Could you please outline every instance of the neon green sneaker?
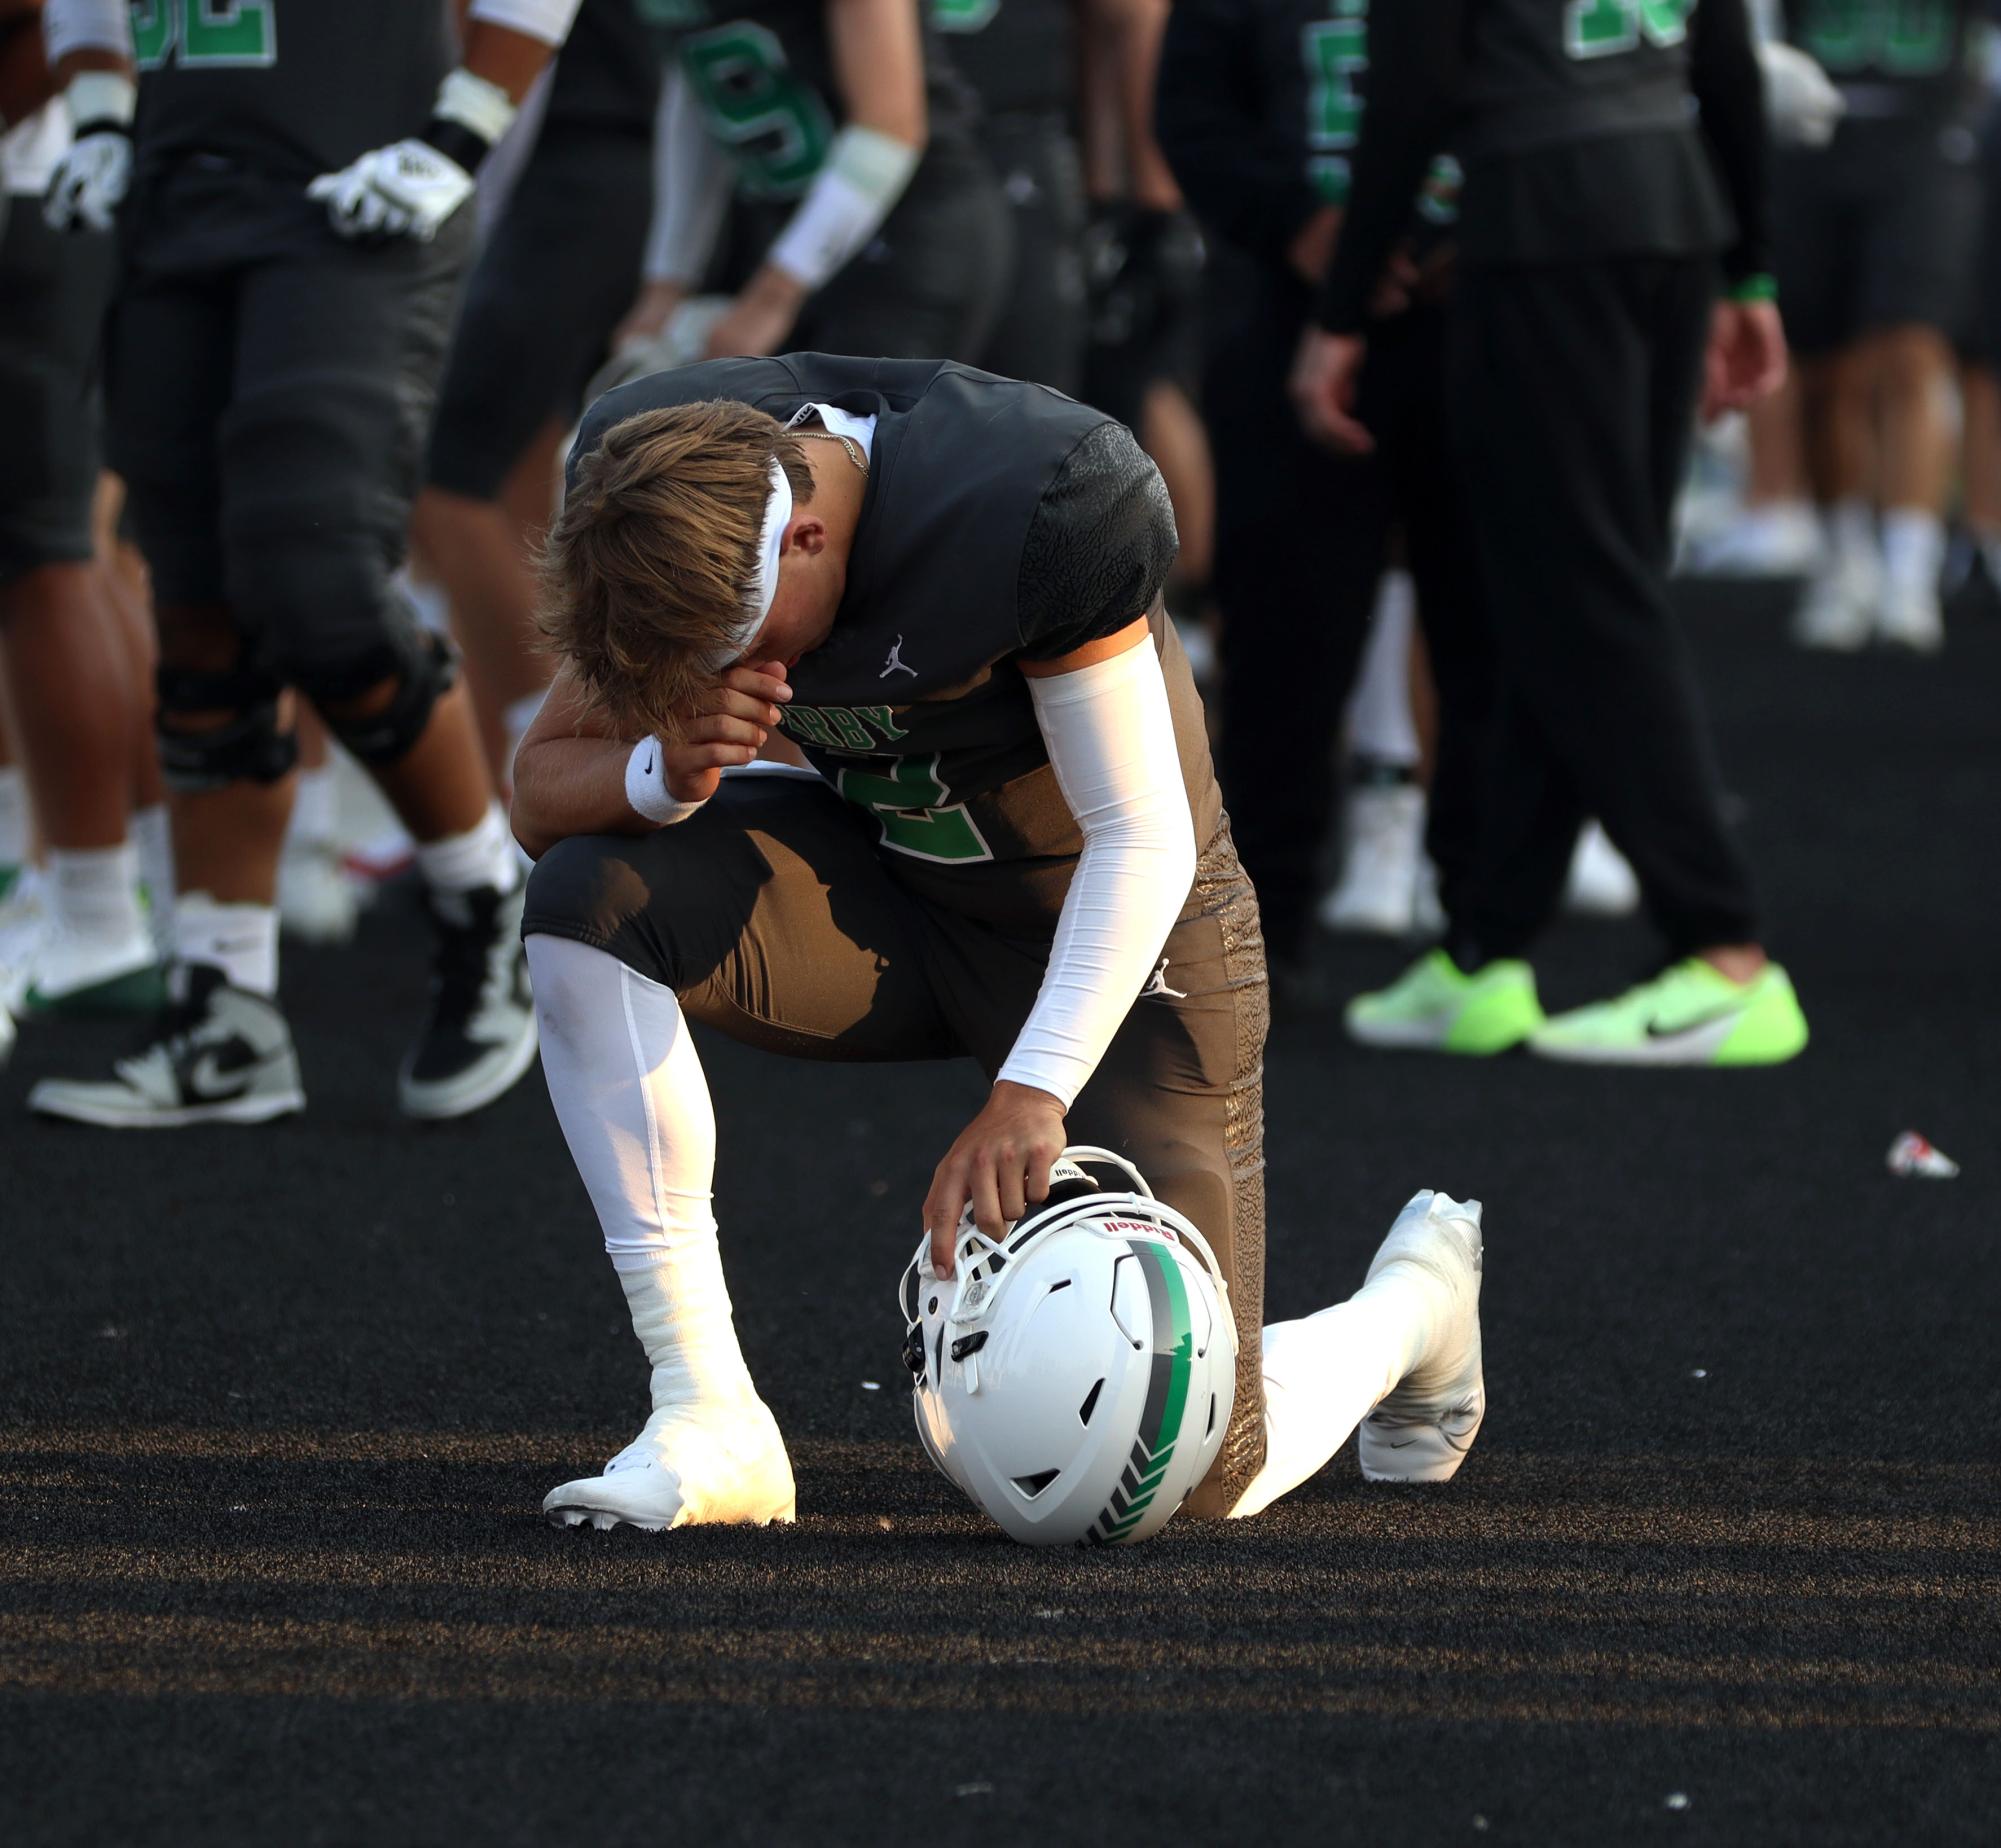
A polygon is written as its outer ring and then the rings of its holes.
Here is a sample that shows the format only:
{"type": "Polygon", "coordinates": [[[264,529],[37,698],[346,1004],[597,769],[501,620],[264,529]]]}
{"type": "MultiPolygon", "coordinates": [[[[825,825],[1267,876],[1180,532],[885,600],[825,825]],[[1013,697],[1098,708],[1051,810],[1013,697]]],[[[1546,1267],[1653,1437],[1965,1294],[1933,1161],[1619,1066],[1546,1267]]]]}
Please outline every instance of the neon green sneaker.
{"type": "Polygon", "coordinates": [[[1518,1045],[1543,1025],[1544,1017],[1536,995],[1533,971],[1525,961],[1507,960],[1490,963],[1472,976],[1462,972],[1443,949],[1434,950],[1410,966],[1389,988],[1355,997],[1344,1013],[1348,1036],[1362,1044],[1386,1048],[1441,1051],[1472,1056],[1493,1055],[1518,1045]]]}
{"type": "Polygon", "coordinates": [[[1530,1039],[1530,1050],[1545,1058],[1595,1064],[1701,1066],[1764,1065],[1784,1062],[1798,1055],[1808,1043],[1808,1028],[1788,975],[1778,964],[1768,964],[1750,983],[1736,984],[1701,958],[1689,958],[1619,997],[1554,1016],[1530,1039]]]}

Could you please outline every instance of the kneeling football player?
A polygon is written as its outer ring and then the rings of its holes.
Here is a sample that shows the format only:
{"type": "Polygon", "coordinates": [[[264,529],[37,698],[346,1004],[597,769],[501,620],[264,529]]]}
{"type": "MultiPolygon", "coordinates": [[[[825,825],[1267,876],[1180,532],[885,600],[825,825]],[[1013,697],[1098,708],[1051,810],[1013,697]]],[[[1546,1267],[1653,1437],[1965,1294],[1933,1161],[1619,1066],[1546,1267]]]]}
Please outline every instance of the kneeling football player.
{"type": "Polygon", "coordinates": [[[1405,1215],[1353,1300],[1262,1332],[1262,1056],[1268,1002],[1256,901],[1236,858],[1188,668],[1158,597],[1177,542],[1162,480],[1122,425],[1050,391],[944,363],[795,356],[710,362],[643,379],[602,397],[584,420],[549,552],[546,620],[564,665],[517,758],[514,829],[538,864],[523,918],[548,1084],[651,1365],[652,1416],[602,1474],[561,1485],[543,1504],[552,1520],[652,1527],[792,1518],[793,1472],[737,1345],[710,1201],[718,1133],[688,1019],[775,1052],[838,1061],[973,1056],[993,1081],[988,1101],[940,1160],[922,1211],[938,1275],[949,1275],[962,1209],[992,1236],[1047,1194],[1050,1165],[1070,1140],[1116,1150],[1207,1237],[1225,1277],[1239,1335],[1234,1411],[1214,1464],[1187,1504],[1194,1516],[1250,1515],[1318,1470],[1373,1406],[1361,1460],[1370,1475],[1441,1480],[1453,1474],[1481,1419],[1478,1206],[1405,1215]],[[815,772],[737,773],[781,727],[815,772]]]}

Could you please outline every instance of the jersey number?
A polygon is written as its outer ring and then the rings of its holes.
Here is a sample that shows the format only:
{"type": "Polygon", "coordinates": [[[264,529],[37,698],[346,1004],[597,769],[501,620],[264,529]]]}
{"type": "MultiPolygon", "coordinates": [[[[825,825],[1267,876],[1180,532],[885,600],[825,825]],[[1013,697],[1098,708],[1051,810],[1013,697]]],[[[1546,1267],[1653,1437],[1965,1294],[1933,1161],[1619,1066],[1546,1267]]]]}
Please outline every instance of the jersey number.
{"type": "Polygon", "coordinates": [[[994,857],[963,804],[951,804],[949,788],[938,777],[940,757],[935,754],[927,760],[910,757],[876,759],[888,772],[848,767],[839,770],[836,788],[841,798],[873,812],[881,828],[882,845],[926,861],[954,863],[988,861],[994,857]]]}
{"type": "Polygon", "coordinates": [[[1335,0],[1339,18],[1309,23],[1302,30],[1302,50],[1309,84],[1307,128],[1312,182],[1325,202],[1338,205],[1346,202],[1350,175],[1349,150],[1357,138],[1362,110],[1355,79],[1366,68],[1367,0],[1335,0]]]}
{"type": "Polygon", "coordinates": [[[1818,0],[1808,8],[1798,42],[1830,72],[1875,69],[1903,75],[1924,75],[1943,69],[1952,60],[1956,38],[1956,10],[1952,0],[1897,0],[1887,5],[1881,0],[1818,0]]]}
{"type": "Polygon", "coordinates": [[[790,71],[778,36],[761,24],[742,20],[686,38],[680,52],[691,84],[706,113],[713,133],[730,147],[737,162],[742,192],[754,198],[787,198],[802,192],[823,164],[833,137],[833,124],[824,100],[790,71]]]}
{"type": "Polygon", "coordinates": [[[1634,50],[1643,40],[1658,48],[1680,44],[1686,36],[1686,19],[1696,0],[1570,0],[1565,9],[1565,50],[1572,59],[1589,59],[1634,50]]]}
{"type": "Polygon", "coordinates": [[[136,66],[151,71],[173,61],[185,68],[265,67],[276,63],[277,53],[273,0],[132,0],[132,24],[136,66]]]}

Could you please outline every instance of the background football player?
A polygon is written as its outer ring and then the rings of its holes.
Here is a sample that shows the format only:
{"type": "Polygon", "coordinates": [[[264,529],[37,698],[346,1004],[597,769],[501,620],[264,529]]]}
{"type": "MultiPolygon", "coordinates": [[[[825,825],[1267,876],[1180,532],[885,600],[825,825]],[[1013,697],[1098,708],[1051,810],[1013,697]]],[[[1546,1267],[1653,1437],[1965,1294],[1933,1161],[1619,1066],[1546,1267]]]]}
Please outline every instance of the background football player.
{"type": "Polygon", "coordinates": [[[263,1120],[303,1107],[298,1064],[276,996],[275,880],[296,755],[280,707],[294,687],[377,781],[417,842],[439,945],[431,1008],[399,1076],[399,1103],[417,1117],[456,1116],[491,1101],[533,1062],[534,1027],[516,943],[519,879],[462,686],[391,587],[469,241],[475,170],[567,28],[576,0],[473,0],[462,63],[453,68],[442,13],[404,0],[250,0],[224,14],[187,0],[128,10],[108,0],[61,0],[48,10],[51,49],[78,121],[48,201],[51,223],[101,238],[120,217],[122,273],[106,346],[112,461],[129,484],[131,522],[152,573],[160,635],[159,723],[180,885],[175,999],[154,1043],[99,1084],[44,1079],[30,1098],[43,1111],[113,1127],[263,1120]]]}
{"type": "MultiPolygon", "coordinates": [[[[711,1204],[718,1131],[687,1019],[777,1052],[844,1061],[973,1056],[993,1083],[986,1103],[939,1163],[922,1212],[938,1274],[948,1275],[962,1207],[992,1236],[1047,1193],[1050,1164],[1072,1136],[1121,1151],[1206,1235],[1228,1280],[1239,1336],[1235,1413],[1192,1513],[1251,1513],[1320,1467],[1371,1403],[1406,1377],[1405,1411],[1432,1434],[1409,1453],[1413,1473],[1450,1474],[1479,1414],[1474,1228],[1435,1221],[1420,1262],[1383,1261],[1367,1305],[1292,1325],[1261,1362],[1263,961],[1255,908],[1211,774],[1199,700],[1158,594],[1176,544],[1161,478],[1122,425],[1046,390],[944,364],[797,356],[690,366],[610,392],[585,419],[549,552],[549,625],[565,665],[517,760],[516,833],[539,856],[525,918],[550,1091],[652,1367],[653,1415],[605,1472],[551,1492],[552,1519],[647,1525],[791,1518],[795,1493],[783,1443],[736,1346],[711,1204]],[[818,770],[732,775],[781,727],[818,770]]],[[[745,1158],[778,1154],[782,1125],[727,1124],[745,1158]]]]}

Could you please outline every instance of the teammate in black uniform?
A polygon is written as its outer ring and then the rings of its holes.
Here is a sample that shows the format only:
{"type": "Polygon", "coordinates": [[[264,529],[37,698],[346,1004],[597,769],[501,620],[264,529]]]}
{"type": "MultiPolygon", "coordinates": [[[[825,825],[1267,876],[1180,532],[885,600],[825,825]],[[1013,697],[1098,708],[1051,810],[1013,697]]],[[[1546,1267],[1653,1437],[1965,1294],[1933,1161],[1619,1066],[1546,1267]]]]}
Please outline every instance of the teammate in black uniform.
{"type": "Polygon", "coordinates": [[[1773,1062],[1798,1053],[1807,1033],[1789,982],[1760,948],[1747,870],[1722,818],[1714,771],[1664,581],[1670,517],[1708,360],[1711,404],[1749,402],[1784,376],[1784,345],[1766,271],[1763,89],[1740,0],[1704,0],[1692,15],[1631,0],[1406,0],[1371,19],[1371,97],[1354,153],[1348,213],[1294,384],[1311,427],[1356,450],[1372,440],[1352,414],[1368,301],[1407,222],[1410,198],[1447,131],[1466,168],[1458,279],[1448,327],[1448,391],[1458,455],[1505,682],[1473,876],[1451,902],[1448,943],[1389,990],[1350,1007],[1350,1029],[1375,1042],[1487,1053],[1525,1040],[1546,1055],[1607,1062],[1773,1062]],[[1675,961],[1663,975],[1619,1000],[1543,1022],[1524,952],[1558,903],[1580,817],[1594,811],[1631,864],[1675,961]],[[1733,296],[1716,306],[1715,254],[1720,248],[1733,296]],[[1729,183],[1729,213],[1716,193],[1717,168],[1729,183]]]}
{"type": "Polygon", "coordinates": [[[451,68],[441,12],[406,0],[244,0],[226,13],[185,0],[123,11],[60,0],[49,10],[81,20],[62,75],[87,85],[92,102],[50,193],[55,221],[102,226],[122,203],[123,280],[108,339],[108,417],[113,464],[129,484],[131,521],[153,576],[160,633],[159,724],[183,897],[177,910],[178,994],[154,1045],[102,1084],[44,1081],[30,1103],[51,1113],[115,1127],[265,1119],[303,1107],[297,1062],[276,996],[275,875],[297,747],[279,719],[285,690],[296,687],[379,782],[418,842],[440,944],[432,1007],[398,1081],[402,1107],[413,1116],[459,1115],[496,1097],[533,1062],[535,1031],[513,938],[520,891],[463,690],[392,589],[469,234],[473,171],[568,25],[575,0],[472,0],[465,64],[451,68]],[[135,123],[129,69],[141,70],[135,123]]]}
{"type": "MultiPolygon", "coordinates": [[[[611,392],[585,419],[551,548],[551,629],[567,663],[517,762],[516,832],[540,863],[525,918],[552,1098],[600,1218],[653,1371],[654,1416],[607,1471],[551,1493],[552,1519],[652,1525],[791,1517],[793,1486],[780,1439],[737,1353],[709,1207],[716,1129],[681,1010],[742,1040],[795,1055],[847,1061],[974,1056],[994,1083],[988,1103],[938,1166],[923,1217],[944,1274],[963,1205],[992,1233],[1046,1193],[1049,1162],[1072,1134],[1126,1153],[1216,1247],[1242,1336],[1235,1416],[1195,1513],[1250,1513],[1315,1470],[1418,1351],[1362,1362],[1363,1395],[1317,1389],[1358,1348],[1316,1317],[1286,1366],[1259,1357],[1262,1281],[1261,1054],[1267,1007],[1257,914],[1209,768],[1199,703],[1158,594],[1176,545],[1165,489],[1125,428],[1048,390],[943,364],[804,356],[692,366],[611,392]],[[816,769],[732,775],[781,724],[816,769]]],[[[1426,1419],[1477,1415],[1477,1370],[1462,1341],[1431,1349],[1426,1419]]]]}
{"type": "Polygon", "coordinates": [[[1372,320],[1366,415],[1383,440],[1382,454],[1342,456],[1305,436],[1286,392],[1287,371],[1338,233],[1368,56],[1369,13],[1361,0],[1185,0],[1172,12],[1161,63],[1157,120],[1162,145],[1212,247],[1203,406],[1216,465],[1217,527],[1213,585],[1223,619],[1220,771],[1246,867],[1256,884],[1274,970],[1296,973],[1304,960],[1335,792],[1336,733],[1396,528],[1415,577],[1441,699],[1441,749],[1428,842],[1447,889],[1461,877],[1474,839],[1472,754],[1484,725],[1492,678],[1474,562],[1444,441],[1442,292],[1453,173],[1443,161],[1412,205],[1405,234],[1412,280],[1390,313],[1372,320]],[[1266,665],[1276,658],[1313,694],[1284,725],[1272,725],[1266,665]]]}
{"type": "Polygon", "coordinates": [[[507,746],[527,722],[517,715],[546,687],[547,663],[534,651],[532,551],[547,523],[559,445],[581,407],[584,385],[609,353],[612,332],[633,301],[651,208],[653,131],[662,75],[649,30],[639,19],[634,0],[584,0],[554,68],[533,148],[473,271],[442,384],[425,489],[417,504],[414,532],[421,561],[448,592],[494,769],[505,778],[507,746]],[[525,475],[519,498],[529,523],[517,523],[501,492],[518,467],[525,475]]]}
{"type": "Polygon", "coordinates": [[[1977,130],[1980,95],[1969,38],[1976,0],[1788,0],[1787,34],[1834,78],[1846,107],[1829,146],[1785,150],[1777,161],[1776,257],[1792,341],[1804,360],[1812,474],[1831,544],[1800,609],[1796,637],[1807,646],[1852,650],[1873,638],[1929,653],[1944,642],[1938,594],[1952,461],[1946,405],[1956,337],[1971,300],[1982,209],[1977,130]]]}
{"type": "Polygon", "coordinates": [[[863,354],[979,356],[990,331],[1010,260],[1006,206],[971,134],[975,102],[938,47],[937,34],[916,0],[759,0],[742,6],[698,0],[637,0],[672,65],[663,106],[654,230],[647,249],[647,286],[625,329],[628,338],[656,334],[704,278],[733,183],[743,244],[763,254],[706,344],[710,355],[770,353],[789,343],[863,354]]]}
{"type": "Polygon", "coordinates": [[[1073,125],[1083,51],[1078,16],[1092,11],[1092,0],[931,0],[933,19],[982,106],[977,133],[1010,208],[1013,227],[1011,284],[980,363],[1002,375],[1044,383],[1074,396],[1081,387],[1086,329],[1082,240],[1086,218],[1080,157],[1073,125]]]}

